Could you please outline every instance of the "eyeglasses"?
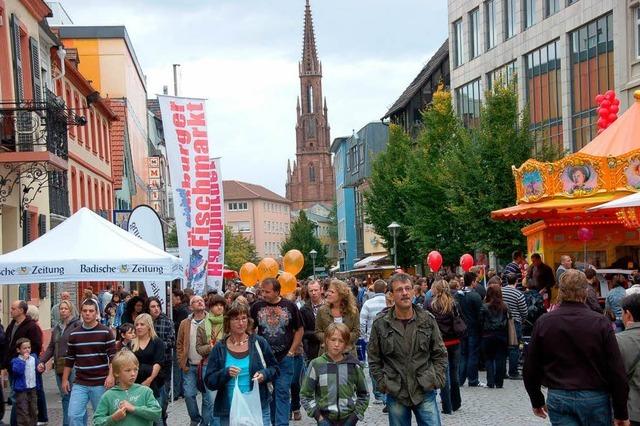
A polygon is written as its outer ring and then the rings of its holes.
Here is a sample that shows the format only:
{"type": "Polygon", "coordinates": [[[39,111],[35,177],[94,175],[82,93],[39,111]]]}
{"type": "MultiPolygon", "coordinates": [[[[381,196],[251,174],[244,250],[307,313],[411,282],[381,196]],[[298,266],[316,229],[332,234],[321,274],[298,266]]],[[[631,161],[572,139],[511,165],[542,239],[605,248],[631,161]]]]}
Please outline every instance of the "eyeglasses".
{"type": "Polygon", "coordinates": [[[413,291],[413,288],[410,286],[406,286],[408,287],[399,287],[394,290],[394,292],[399,293],[407,292],[408,293],[413,291]]]}

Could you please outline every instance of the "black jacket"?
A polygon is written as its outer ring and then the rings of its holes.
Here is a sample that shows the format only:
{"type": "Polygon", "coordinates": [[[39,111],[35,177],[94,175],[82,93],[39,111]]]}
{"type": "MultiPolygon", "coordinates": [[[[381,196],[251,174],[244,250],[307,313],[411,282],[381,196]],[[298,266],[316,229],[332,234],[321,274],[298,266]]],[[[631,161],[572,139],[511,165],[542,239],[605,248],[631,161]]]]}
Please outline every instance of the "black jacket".
{"type": "Polygon", "coordinates": [[[6,330],[6,333],[8,344],[4,349],[3,366],[4,369],[8,369],[12,360],[16,355],[16,349],[15,345],[17,340],[21,338],[29,338],[31,345],[31,352],[39,356],[42,351],[42,342],[43,338],[42,331],[39,325],[28,316],[18,326],[12,339],[11,335],[16,324],[14,319],[11,321],[6,330]]]}
{"type": "Polygon", "coordinates": [[[175,334],[177,337],[179,327],[181,322],[189,316],[189,310],[187,304],[183,303],[173,308],[173,321],[175,330],[175,334]]]}
{"type": "Polygon", "coordinates": [[[318,355],[321,343],[317,338],[315,331],[315,316],[313,312],[313,308],[308,301],[300,310],[304,329],[303,340],[303,344],[304,352],[308,360],[315,359],[318,355]]]}
{"type": "Polygon", "coordinates": [[[467,325],[467,333],[476,335],[480,333],[481,329],[481,309],[483,304],[479,293],[467,287],[466,289],[458,291],[455,298],[459,305],[466,325],[467,325]]]}

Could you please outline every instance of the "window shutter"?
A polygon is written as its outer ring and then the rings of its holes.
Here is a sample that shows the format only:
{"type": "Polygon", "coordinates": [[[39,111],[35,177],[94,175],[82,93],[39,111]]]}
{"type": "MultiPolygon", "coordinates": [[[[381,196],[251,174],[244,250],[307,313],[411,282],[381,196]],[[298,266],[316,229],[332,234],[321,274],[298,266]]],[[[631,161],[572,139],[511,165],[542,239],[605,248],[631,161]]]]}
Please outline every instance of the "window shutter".
{"type": "Polygon", "coordinates": [[[23,210],[23,222],[22,226],[23,232],[23,246],[27,245],[31,240],[31,229],[30,214],[27,210],[23,210]]]}
{"type": "Polygon", "coordinates": [[[36,39],[31,36],[29,42],[30,46],[31,64],[32,74],[33,96],[33,100],[37,102],[42,101],[41,76],[41,70],[39,56],[39,47],[38,43],[36,39]]]}
{"type": "Polygon", "coordinates": [[[19,21],[13,13],[11,19],[11,31],[13,55],[15,92],[16,100],[18,102],[24,100],[23,74],[22,65],[20,35],[19,21]]]}
{"type": "Polygon", "coordinates": [[[47,232],[46,225],[46,216],[42,214],[41,213],[38,217],[38,229],[39,231],[38,236],[42,236],[47,232]]]}

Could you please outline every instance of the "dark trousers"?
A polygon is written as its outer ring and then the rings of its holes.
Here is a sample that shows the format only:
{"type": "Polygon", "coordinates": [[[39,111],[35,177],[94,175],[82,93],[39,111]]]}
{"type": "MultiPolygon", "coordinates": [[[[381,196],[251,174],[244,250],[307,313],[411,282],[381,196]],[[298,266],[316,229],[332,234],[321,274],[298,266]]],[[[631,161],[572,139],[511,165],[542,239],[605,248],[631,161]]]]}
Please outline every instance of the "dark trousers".
{"type": "Polygon", "coordinates": [[[482,345],[485,362],[487,377],[487,385],[490,387],[503,387],[506,367],[507,345],[507,335],[483,335],[482,345]]]}
{"type": "MultiPolygon", "coordinates": [[[[45,394],[44,390],[45,389],[41,388],[37,390],[37,412],[38,422],[43,422],[48,423],[49,419],[48,418],[47,406],[45,394]]],[[[41,373],[36,373],[39,374],[41,373]]]]}
{"type": "Polygon", "coordinates": [[[480,346],[481,336],[473,332],[469,332],[461,339],[460,350],[461,348],[459,368],[459,386],[463,386],[468,377],[469,382],[469,386],[477,386],[479,382],[478,377],[478,369],[480,346]]]}
{"type": "MultiPolygon", "coordinates": [[[[518,376],[519,372],[520,349],[519,344],[516,346],[509,346],[508,353],[508,358],[509,362],[508,369],[508,376],[513,377],[518,376]]],[[[518,343],[522,340],[522,325],[520,322],[514,321],[515,328],[517,337],[518,343]]]]}
{"type": "Polygon", "coordinates": [[[37,424],[38,408],[38,398],[36,389],[30,389],[30,390],[15,392],[16,420],[18,426],[33,426],[37,424]]]}
{"type": "Polygon", "coordinates": [[[300,399],[301,377],[302,379],[303,362],[304,360],[302,355],[296,355],[293,359],[293,377],[291,385],[291,411],[299,411],[301,407],[300,399]]]}
{"type": "Polygon", "coordinates": [[[445,386],[441,391],[442,410],[446,414],[450,414],[454,411],[457,411],[461,406],[461,398],[459,382],[458,367],[460,355],[460,345],[458,344],[447,347],[448,358],[447,379],[445,386]]]}

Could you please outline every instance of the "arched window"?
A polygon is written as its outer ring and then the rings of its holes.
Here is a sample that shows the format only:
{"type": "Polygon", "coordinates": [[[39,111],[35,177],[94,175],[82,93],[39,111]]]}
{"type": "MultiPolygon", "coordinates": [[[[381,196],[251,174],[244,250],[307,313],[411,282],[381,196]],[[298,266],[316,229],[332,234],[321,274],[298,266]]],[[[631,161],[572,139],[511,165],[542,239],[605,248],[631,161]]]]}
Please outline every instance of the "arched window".
{"type": "Polygon", "coordinates": [[[311,182],[315,182],[316,180],[316,172],[313,163],[310,163],[309,166],[309,181],[311,182]]]}
{"type": "Polygon", "coordinates": [[[313,88],[310,84],[307,88],[307,112],[309,113],[313,113],[313,104],[314,106],[313,97],[313,88]]]}

